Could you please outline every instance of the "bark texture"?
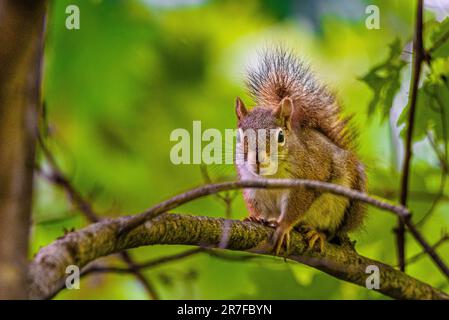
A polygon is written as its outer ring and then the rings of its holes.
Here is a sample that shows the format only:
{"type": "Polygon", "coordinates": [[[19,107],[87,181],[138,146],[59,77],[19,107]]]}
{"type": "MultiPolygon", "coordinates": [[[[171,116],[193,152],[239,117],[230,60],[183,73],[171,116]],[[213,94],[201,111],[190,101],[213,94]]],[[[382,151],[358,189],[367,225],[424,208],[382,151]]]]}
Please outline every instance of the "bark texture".
{"type": "Polygon", "coordinates": [[[31,201],[35,148],[35,140],[37,129],[37,117],[40,101],[40,68],[42,41],[42,33],[45,17],[46,1],[36,0],[0,0],[0,299],[18,299],[27,297],[27,285],[26,280],[28,261],[28,236],[30,224],[31,201]]]}
{"type": "MultiPolygon", "coordinates": [[[[98,258],[130,248],[148,245],[163,244],[167,245],[180,244],[214,247],[231,250],[255,252],[261,254],[269,254],[267,241],[271,236],[273,229],[252,223],[218,218],[171,214],[163,214],[119,237],[119,230],[134,216],[105,220],[91,225],[81,230],[69,233],[39,251],[29,266],[29,291],[31,299],[43,299],[51,297],[64,287],[67,265],[76,265],[81,268],[98,258]]],[[[361,256],[349,245],[340,246],[326,243],[322,252],[316,249],[309,249],[305,238],[301,233],[293,232],[291,240],[291,252],[289,259],[306,264],[340,279],[365,287],[367,277],[366,268],[370,265],[376,265],[380,271],[380,287],[377,291],[395,299],[449,299],[448,295],[383,263],[361,256]]]]}

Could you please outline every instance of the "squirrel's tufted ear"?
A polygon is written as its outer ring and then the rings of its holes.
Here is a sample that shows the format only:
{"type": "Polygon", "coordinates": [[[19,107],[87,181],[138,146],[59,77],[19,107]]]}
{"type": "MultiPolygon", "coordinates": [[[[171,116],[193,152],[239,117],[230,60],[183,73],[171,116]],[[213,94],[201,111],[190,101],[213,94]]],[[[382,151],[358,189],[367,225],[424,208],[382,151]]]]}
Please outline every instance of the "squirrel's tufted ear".
{"type": "Polygon", "coordinates": [[[236,103],[235,110],[236,108],[236,113],[238,120],[240,120],[248,114],[248,112],[242,100],[238,97],[236,99],[236,103]]]}
{"type": "Polygon", "coordinates": [[[288,127],[290,127],[290,122],[292,115],[293,110],[294,110],[292,98],[287,97],[283,99],[282,99],[277,108],[273,110],[272,115],[278,118],[283,118],[281,119],[286,122],[283,123],[288,127]]]}

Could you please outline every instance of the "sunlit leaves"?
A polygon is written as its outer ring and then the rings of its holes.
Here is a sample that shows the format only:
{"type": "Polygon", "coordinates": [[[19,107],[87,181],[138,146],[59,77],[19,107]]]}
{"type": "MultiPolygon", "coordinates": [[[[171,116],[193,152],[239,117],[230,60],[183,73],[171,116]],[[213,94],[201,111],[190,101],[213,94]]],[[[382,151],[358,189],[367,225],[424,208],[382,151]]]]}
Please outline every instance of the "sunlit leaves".
{"type": "MultiPolygon", "coordinates": [[[[415,120],[414,136],[414,140],[418,141],[423,139],[431,133],[438,144],[447,139],[449,133],[448,129],[449,105],[449,84],[448,80],[449,72],[449,19],[447,18],[443,22],[429,21],[425,26],[425,33],[424,33],[426,53],[430,55],[430,58],[423,61],[421,77],[421,82],[418,91],[415,120]]],[[[399,125],[406,124],[409,110],[409,104],[404,109],[398,121],[399,125]]],[[[402,130],[402,135],[404,135],[405,130],[402,130]]]]}
{"type": "MultiPolygon", "coordinates": [[[[414,138],[417,141],[421,140],[429,134],[434,135],[437,143],[447,139],[449,132],[448,124],[449,118],[449,83],[448,79],[449,73],[449,59],[438,58],[433,60],[430,69],[418,91],[415,119],[414,138]]],[[[404,110],[398,122],[399,125],[407,123],[408,105],[404,110]]],[[[405,130],[401,131],[403,135],[405,130]]]]}
{"type": "Polygon", "coordinates": [[[400,87],[401,83],[400,73],[406,62],[401,58],[402,48],[401,40],[397,39],[389,45],[390,51],[388,58],[380,64],[372,68],[366,75],[361,78],[373,91],[374,96],[369,104],[368,112],[371,116],[376,110],[380,111],[384,119],[388,116],[395,96],[400,87]]]}

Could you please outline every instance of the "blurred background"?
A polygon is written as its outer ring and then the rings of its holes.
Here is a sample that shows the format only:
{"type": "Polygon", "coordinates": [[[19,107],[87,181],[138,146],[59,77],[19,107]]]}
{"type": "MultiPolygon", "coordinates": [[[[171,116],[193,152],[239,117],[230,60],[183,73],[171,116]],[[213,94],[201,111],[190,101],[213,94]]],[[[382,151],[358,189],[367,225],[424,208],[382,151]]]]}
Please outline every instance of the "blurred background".
{"type": "MultiPolygon", "coordinates": [[[[398,0],[389,1],[333,0],[294,1],[256,0],[239,1],[223,0],[53,0],[50,8],[45,52],[44,85],[46,143],[70,181],[92,204],[95,211],[102,216],[117,216],[137,213],[176,194],[206,182],[199,165],[173,165],[170,160],[170,133],[178,127],[192,131],[192,120],[201,120],[203,128],[235,128],[234,99],[238,94],[249,106],[253,104],[246,92],[243,82],[245,67],[256,58],[257,51],[268,45],[281,43],[291,48],[311,64],[320,79],[336,92],[346,114],[354,114],[354,123],[360,132],[360,156],[367,167],[370,193],[396,200],[400,181],[399,171],[403,148],[396,120],[407,102],[410,57],[406,52],[413,33],[414,1],[398,0]],[[399,76],[398,94],[390,97],[394,107],[390,114],[378,111],[366,76],[372,68],[387,61],[394,41],[402,52],[400,63],[405,65],[399,76]],[[76,4],[80,10],[80,30],[68,30],[65,26],[67,5],[76,4]],[[380,16],[380,29],[368,29],[365,24],[367,5],[378,5],[380,16]]],[[[246,261],[233,261],[199,254],[143,271],[163,299],[385,299],[382,295],[336,279],[309,267],[275,258],[263,258],[246,261]]],[[[89,222],[74,207],[63,191],[46,180],[38,177],[35,187],[32,238],[32,253],[72,228],[81,228],[89,222]]],[[[440,186],[440,171],[437,158],[423,137],[416,146],[412,171],[410,204],[417,220],[428,211],[440,186]]],[[[146,291],[132,275],[110,274],[93,274],[82,278],[81,290],[65,290],[56,297],[64,299],[148,299],[146,291]]],[[[361,254],[393,265],[397,264],[393,229],[397,221],[393,215],[370,207],[365,229],[351,236],[357,241],[357,249],[361,254]]],[[[431,244],[439,240],[443,226],[449,225],[449,203],[446,195],[438,202],[422,230],[431,244]]],[[[407,266],[410,274],[448,292],[449,285],[427,256],[407,266]]],[[[217,217],[226,217],[226,207],[215,197],[208,197],[178,208],[176,212],[217,217]]],[[[136,261],[144,261],[184,251],[186,246],[150,246],[129,251],[136,261]]],[[[232,180],[236,177],[233,165],[211,165],[206,168],[212,181],[232,180]]],[[[445,1],[426,1],[426,20],[444,19],[448,7],[445,1]]],[[[232,204],[230,214],[233,219],[241,219],[248,215],[239,192],[232,204]]],[[[412,256],[422,250],[410,237],[407,242],[407,255],[412,256]]],[[[442,257],[449,256],[449,245],[443,244],[438,248],[442,257]]],[[[117,257],[106,257],[102,263],[122,264],[117,257]]],[[[41,164],[45,170],[46,163],[41,155],[41,164]]]]}

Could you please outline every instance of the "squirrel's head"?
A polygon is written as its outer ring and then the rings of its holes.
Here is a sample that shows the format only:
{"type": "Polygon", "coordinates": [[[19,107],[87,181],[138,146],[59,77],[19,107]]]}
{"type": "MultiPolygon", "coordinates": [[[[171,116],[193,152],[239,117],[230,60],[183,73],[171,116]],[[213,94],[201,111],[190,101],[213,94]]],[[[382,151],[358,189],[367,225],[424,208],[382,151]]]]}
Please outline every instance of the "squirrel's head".
{"type": "Polygon", "coordinates": [[[295,111],[292,100],[287,97],[282,100],[277,106],[273,107],[257,106],[248,111],[240,97],[236,99],[236,113],[238,120],[238,128],[236,148],[236,164],[242,178],[253,178],[261,176],[282,177],[288,177],[289,149],[298,144],[298,135],[294,132],[298,129],[295,125],[295,111]]]}

